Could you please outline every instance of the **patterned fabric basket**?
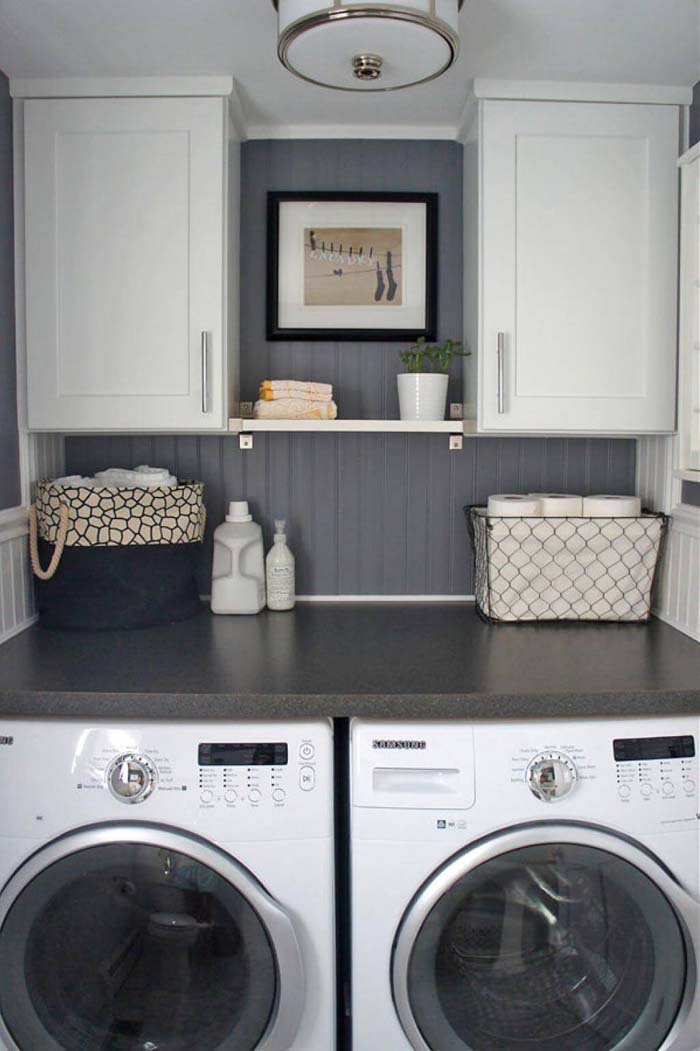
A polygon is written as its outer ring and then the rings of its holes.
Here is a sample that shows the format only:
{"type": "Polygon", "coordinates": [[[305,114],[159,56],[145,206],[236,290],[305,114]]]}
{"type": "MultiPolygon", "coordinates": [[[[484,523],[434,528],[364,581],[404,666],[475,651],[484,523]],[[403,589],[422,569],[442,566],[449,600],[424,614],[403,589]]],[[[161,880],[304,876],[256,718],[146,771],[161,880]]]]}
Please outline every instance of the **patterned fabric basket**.
{"type": "Polygon", "coordinates": [[[204,530],[203,483],[187,481],[172,487],[129,488],[114,486],[64,486],[51,481],[38,483],[35,504],[39,535],[48,543],[57,544],[62,532],[61,524],[62,508],[68,507],[68,523],[65,532],[65,545],[86,547],[155,544],[176,544],[201,542],[204,530]]]}
{"type": "Polygon", "coordinates": [[[205,518],[202,483],[187,481],[172,487],[71,486],[49,481],[38,482],[35,505],[30,510],[30,557],[35,576],[40,621],[47,626],[92,629],[139,627],[181,620],[196,614],[201,607],[195,577],[194,557],[204,536],[205,518]]]}
{"type": "Polygon", "coordinates": [[[475,597],[479,614],[490,623],[565,620],[646,622],[650,619],[653,594],[668,520],[664,514],[644,513],[639,517],[619,518],[559,517],[491,517],[483,507],[464,507],[475,556],[475,597]]]}

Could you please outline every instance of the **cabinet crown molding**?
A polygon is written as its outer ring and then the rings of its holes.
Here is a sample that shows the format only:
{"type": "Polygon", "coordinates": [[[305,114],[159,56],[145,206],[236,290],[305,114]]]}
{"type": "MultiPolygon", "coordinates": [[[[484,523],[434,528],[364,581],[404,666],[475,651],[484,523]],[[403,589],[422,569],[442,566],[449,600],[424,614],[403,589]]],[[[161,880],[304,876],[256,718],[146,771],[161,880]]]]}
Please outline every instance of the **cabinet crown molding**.
{"type": "Polygon", "coordinates": [[[234,82],[232,76],[211,76],[207,77],[123,77],[101,78],[79,77],[51,78],[11,78],[10,83],[10,93],[13,98],[36,98],[161,97],[228,97],[234,92],[234,82]]]}
{"type": "Polygon", "coordinates": [[[477,99],[497,99],[547,101],[633,103],[668,105],[691,105],[693,95],[692,87],[665,85],[597,83],[521,80],[517,81],[478,78],[473,81],[472,94],[477,99]]]}

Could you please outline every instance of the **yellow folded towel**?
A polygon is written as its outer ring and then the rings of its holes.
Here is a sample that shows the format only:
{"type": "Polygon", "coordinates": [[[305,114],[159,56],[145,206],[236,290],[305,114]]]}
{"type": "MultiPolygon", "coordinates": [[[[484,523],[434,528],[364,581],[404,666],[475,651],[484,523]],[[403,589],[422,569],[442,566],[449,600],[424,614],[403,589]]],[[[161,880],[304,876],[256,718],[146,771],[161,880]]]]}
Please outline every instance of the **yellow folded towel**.
{"type": "Polygon", "coordinates": [[[260,385],[259,396],[261,400],[275,400],[283,398],[300,398],[304,400],[312,400],[322,402],[329,402],[333,397],[333,387],[329,384],[290,380],[263,380],[260,385]]]}
{"type": "Polygon", "coordinates": [[[265,390],[261,388],[259,391],[259,400],[271,402],[279,400],[301,400],[312,403],[329,403],[332,399],[332,395],[325,396],[306,392],[291,388],[285,388],[275,391],[265,390]]]}
{"type": "Polygon", "coordinates": [[[272,401],[262,400],[256,401],[253,411],[254,417],[258,419],[309,419],[332,420],[337,418],[337,406],[334,401],[315,402],[297,398],[287,398],[272,401]]]}

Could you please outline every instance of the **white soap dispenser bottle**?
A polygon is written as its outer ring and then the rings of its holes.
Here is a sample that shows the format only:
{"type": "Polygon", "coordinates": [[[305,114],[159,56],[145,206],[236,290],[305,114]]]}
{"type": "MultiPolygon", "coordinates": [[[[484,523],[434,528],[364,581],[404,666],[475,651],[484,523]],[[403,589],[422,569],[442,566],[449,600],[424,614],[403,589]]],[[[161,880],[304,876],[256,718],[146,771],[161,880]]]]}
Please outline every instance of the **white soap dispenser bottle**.
{"type": "Polygon", "coordinates": [[[275,520],[275,529],[274,542],[266,558],[266,572],[268,609],[276,611],[284,611],[293,609],[295,605],[295,558],[286,543],[285,520],[275,520]]]}
{"type": "Polygon", "coordinates": [[[214,533],[214,549],[212,575],[211,610],[218,614],[256,614],[265,606],[265,583],[262,530],[260,526],[252,521],[247,501],[235,501],[230,503],[226,520],[217,527],[214,533]]]}

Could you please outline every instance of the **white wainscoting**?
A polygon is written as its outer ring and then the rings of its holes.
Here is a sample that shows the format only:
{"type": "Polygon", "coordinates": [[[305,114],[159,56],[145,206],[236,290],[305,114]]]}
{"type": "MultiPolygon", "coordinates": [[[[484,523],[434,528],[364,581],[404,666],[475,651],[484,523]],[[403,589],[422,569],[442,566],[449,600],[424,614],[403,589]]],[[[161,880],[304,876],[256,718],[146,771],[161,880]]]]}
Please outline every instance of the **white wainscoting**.
{"type": "MultiPolygon", "coordinates": [[[[26,628],[36,620],[32,575],[29,563],[27,544],[27,506],[0,511],[0,644],[26,628]]],[[[21,446],[23,485],[26,500],[30,501],[32,483],[43,478],[61,476],[64,472],[64,436],[52,434],[32,434],[22,436],[21,446]]]]}
{"type": "Polygon", "coordinates": [[[655,611],[660,618],[700,642],[700,509],[680,504],[680,484],[673,474],[674,437],[647,437],[639,440],[637,469],[638,489],[644,505],[654,510],[664,510],[672,516],[656,598],[655,611]]]}
{"type": "Polygon", "coordinates": [[[0,518],[0,644],[31,624],[36,617],[30,567],[27,555],[27,535],[26,512],[20,510],[12,518],[4,512],[0,518]]]}

